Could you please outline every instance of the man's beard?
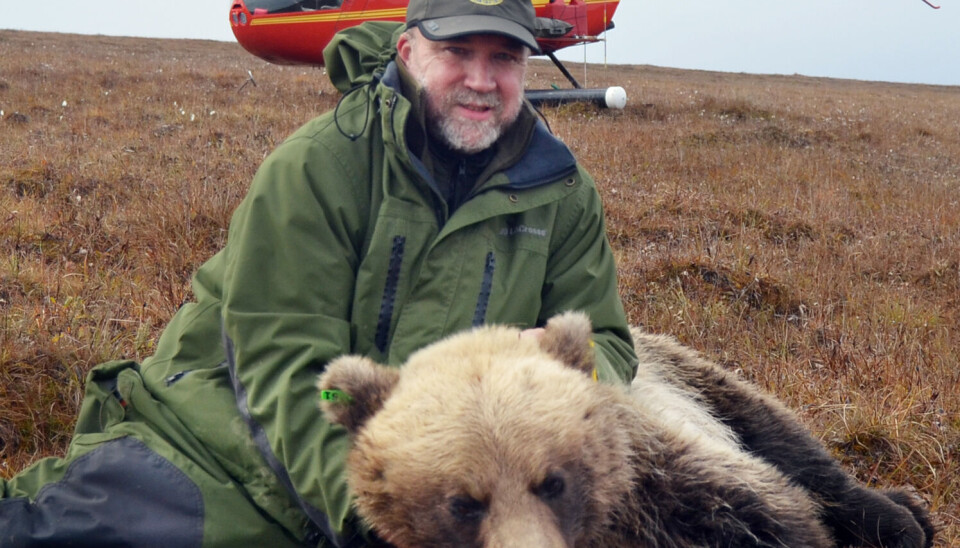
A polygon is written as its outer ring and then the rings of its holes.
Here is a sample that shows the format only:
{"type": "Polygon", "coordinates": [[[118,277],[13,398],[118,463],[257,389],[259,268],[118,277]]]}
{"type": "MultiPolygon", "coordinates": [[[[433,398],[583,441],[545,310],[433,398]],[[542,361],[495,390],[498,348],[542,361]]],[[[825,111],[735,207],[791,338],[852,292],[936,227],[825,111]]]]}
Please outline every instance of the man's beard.
{"type": "Polygon", "coordinates": [[[522,101],[522,97],[508,111],[498,92],[480,93],[468,89],[460,88],[442,97],[435,97],[427,88],[426,93],[427,125],[428,129],[434,137],[439,139],[452,149],[471,154],[487,149],[496,142],[503,133],[517,119],[522,101]],[[493,110],[493,116],[483,122],[458,117],[453,114],[454,107],[460,104],[482,105],[493,110]]]}

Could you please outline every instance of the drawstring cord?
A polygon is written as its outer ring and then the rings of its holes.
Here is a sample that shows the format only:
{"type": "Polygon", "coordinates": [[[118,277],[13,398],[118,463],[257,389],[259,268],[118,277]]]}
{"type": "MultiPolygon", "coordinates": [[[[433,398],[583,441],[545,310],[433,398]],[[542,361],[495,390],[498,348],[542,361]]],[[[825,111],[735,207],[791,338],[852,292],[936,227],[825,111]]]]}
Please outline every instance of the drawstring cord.
{"type": "Polygon", "coordinates": [[[545,115],[540,109],[539,107],[530,103],[530,104],[533,109],[544,123],[549,133],[554,134],[548,120],[545,115]]]}
{"type": "Polygon", "coordinates": [[[366,87],[373,87],[379,82],[383,74],[382,70],[379,69],[373,73],[371,81],[359,84],[349,89],[339,98],[335,107],[333,116],[336,127],[340,133],[351,141],[356,141],[366,130],[369,124],[370,118],[370,108],[369,101],[366,107],[364,121],[359,133],[355,134],[346,132],[340,123],[338,114],[342,103],[349,96],[356,92],[361,90],[366,87]]]}

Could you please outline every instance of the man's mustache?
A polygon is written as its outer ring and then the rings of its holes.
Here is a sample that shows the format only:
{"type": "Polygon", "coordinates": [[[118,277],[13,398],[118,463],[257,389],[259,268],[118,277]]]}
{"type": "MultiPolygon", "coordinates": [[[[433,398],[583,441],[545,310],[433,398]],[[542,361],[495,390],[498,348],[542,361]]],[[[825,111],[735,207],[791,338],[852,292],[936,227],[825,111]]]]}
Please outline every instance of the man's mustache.
{"type": "Polygon", "coordinates": [[[481,106],[499,110],[503,104],[499,93],[493,92],[482,93],[467,89],[457,89],[449,98],[451,102],[459,104],[468,104],[481,106]]]}

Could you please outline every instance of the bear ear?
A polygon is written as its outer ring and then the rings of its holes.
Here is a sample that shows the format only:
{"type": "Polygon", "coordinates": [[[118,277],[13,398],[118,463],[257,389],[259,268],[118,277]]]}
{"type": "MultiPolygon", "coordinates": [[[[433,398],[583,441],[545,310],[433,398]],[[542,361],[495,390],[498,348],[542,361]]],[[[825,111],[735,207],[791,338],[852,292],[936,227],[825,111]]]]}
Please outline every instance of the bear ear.
{"type": "Polygon", "coordinates": [[[330,362],[325,371],[318,378],[317,386],[321,396],[319,406],[329,422],[342,425],[352,434],[356,433],[370,417],[380,410],[399,379],[399,370],[380,365],[367,358],[359,356],[343,356],[330,362]]]}
{"type": "Polygon", "coordinates": [[[541,348],[549,354],[566,364],[587,374],[592,374],[595,367],[594,345],[591,339],[592,333],[591,323],[587,315],[581,312],[566,312],[553,317],[548,321],[540,341],[541,348]]]}

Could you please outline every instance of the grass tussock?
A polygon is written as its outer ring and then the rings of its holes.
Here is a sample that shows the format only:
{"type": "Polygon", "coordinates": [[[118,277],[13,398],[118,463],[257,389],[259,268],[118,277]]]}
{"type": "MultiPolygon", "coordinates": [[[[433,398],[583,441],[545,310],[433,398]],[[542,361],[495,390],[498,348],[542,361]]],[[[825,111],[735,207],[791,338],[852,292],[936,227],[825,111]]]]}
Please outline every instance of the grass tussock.
{"type": "MultiPolygon", "coordinates": [[[[653,331],[668,332],[784,399],[859,479],[876,486],[913,485],[930,504],[942,529],[941,547],[960,544],[960,174],[960,89],[794,77],[736,75],[657,68],[592,66],[586,84],[625,86],[631,101],[623,112],[604,112],[585,104],[543,109],[550,124],[594,174],[607,208],[609,233],[619,264],[621,289],[630,320],[653,331]]],[[[149,356],[164,324],[190,295],[189,274],[223,245],[229,218],[263,157],[302,122],[333,107],[338,96],[318,69],[271,66],[254,58],[234,44],[61,35],[0,31],[0,280],[0,475],[8,477],[36,458],[61,453],[67,444],[88,368],[107,359],[149,356]]],[[[548,63],[532,62],[531,87],[544,88],[563,79],[548,63]]]]}

